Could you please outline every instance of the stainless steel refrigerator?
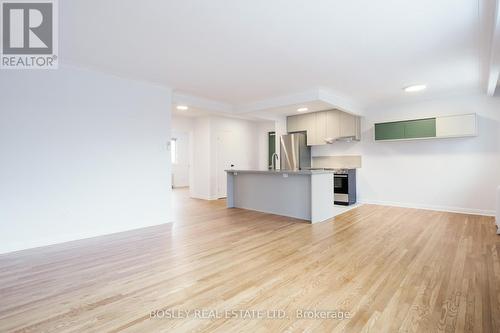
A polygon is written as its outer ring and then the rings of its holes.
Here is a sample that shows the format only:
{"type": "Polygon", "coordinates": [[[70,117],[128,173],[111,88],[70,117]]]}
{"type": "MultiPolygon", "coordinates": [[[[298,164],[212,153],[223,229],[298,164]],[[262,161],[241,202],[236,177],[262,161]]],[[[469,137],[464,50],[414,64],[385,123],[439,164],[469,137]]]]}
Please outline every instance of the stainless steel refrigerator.
{"type": "Polygon", "coordinates": [[[311,167],[311,149],[307,146],[306,135],[305,133],[294,133],[281,136],[280,141],[280,166],[282,170],[298,170],[307,169],[311,167]]]}

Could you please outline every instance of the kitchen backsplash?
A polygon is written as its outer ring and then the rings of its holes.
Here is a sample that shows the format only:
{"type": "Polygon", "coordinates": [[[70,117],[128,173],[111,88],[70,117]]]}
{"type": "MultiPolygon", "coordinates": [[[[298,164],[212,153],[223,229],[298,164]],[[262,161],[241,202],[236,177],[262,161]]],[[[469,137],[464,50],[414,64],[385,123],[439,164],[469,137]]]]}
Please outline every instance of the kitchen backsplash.
{"type": "Polygon", "coordinates": [[[340,169],[344,168],[346,169],[357,168],[361,168],[362,164],[362,160],[360,155],[344,155],[340,156],[318,156],[312,157],[312,168],[331,168],[340,169]]]}

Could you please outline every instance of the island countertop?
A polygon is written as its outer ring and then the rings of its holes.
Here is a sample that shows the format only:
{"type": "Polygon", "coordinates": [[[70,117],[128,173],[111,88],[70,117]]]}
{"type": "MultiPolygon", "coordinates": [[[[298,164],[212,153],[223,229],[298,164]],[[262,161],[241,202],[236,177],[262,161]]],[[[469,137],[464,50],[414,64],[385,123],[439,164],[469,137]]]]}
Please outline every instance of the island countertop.
{"type": "Polygon", "coordinates": [[[284,174],[295,175],[306,175],[327,174],[331,174],[335,173],[335,170],[261,170],[243,170],[233,169],[229,169],[224,171],[231,173],[245,173],[268,174],[273,174],[280,175],[284,174]]]}

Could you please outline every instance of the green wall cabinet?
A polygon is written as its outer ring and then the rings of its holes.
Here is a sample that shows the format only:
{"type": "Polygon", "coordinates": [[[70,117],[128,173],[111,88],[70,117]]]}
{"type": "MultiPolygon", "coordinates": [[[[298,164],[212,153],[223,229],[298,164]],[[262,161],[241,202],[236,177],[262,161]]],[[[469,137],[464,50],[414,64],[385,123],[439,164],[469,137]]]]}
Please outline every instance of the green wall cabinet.
{"type": "Polygon", "coordinates": [[[469,137],[477,136],[477,116],[474,114],[449,115],[420,119],[388,122],[375,124],[375,141],[406,140],[411,140],[429,138],[446,138],[469,137]]]}
{"type": "Polygon", "coordinates": [[[272,160],[273,156],[276,151],[276,136],[275,132],[268,132],[268,168],[271,169],[272,167],[272,160]]]}
{"type": "Polygon", "coordinates": [[[429,138],[436,137],[436,118],[428,118],[426,119],[422,119],[403,121],[383,123],[379,123],[375,124],[375,140],[403,140],[423,138],[429,138]]]}
{"type": "Polygon", "coordinates": [[[388,123],[383,123],[375,124],[375,140],[393,140],[404,139],[404,122],[390,122],[388,123]]]}
{"type": "Polygon", "coordinates": [[[431,118],[427,119],[422,119],[403,122],[405,123],[405,139],[422,138],[430,138],[436,136],[436,118],[431,118]]]}

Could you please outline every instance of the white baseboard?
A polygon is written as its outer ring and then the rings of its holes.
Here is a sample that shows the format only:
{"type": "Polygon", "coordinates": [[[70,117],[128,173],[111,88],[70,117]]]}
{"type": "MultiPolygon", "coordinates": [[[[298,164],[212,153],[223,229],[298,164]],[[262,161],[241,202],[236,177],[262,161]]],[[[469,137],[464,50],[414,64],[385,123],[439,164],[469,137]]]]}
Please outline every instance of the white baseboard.
{"type": "Polygon", "coordinates": [[[198,199],[210,201],[219,200],[220,198],[203,195],[195,194],[190,194],[190,197],[194,199],[198,199]]]}
{"type": "Polygon", "coordinates": [[[391,206],[399,207],[420,209],[438,211],[457,213],[476,215],[487,216],[495,216],[496,213],[495,210],[485,210],[469,208],[456,207],[444,206],[432,205],[416,204],[396,202],[385,201],[367,200],[361,200],[360,203],[369,204],[391,206]]]}
{"type": "Polygon", "coordinates": [[[34,239],[23,239],[22,241],[2,242],[0,245],[0,255],[10,254],[10,253],[28,250],[32,250],[36,248],[44,247],[66,243],[82,241],[99,237],[104,237],[133,231],[171,223],[174,221],[170,218],[168,221],[158,223],[158,221],[141,225],[132,226],[124,228],[114,228],[104,229],[96,232],[90,231],[82,233],[54,235],[41,239],[40,238],[34,239]]]}

